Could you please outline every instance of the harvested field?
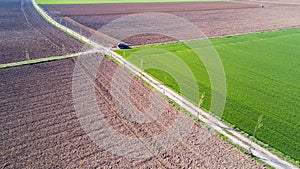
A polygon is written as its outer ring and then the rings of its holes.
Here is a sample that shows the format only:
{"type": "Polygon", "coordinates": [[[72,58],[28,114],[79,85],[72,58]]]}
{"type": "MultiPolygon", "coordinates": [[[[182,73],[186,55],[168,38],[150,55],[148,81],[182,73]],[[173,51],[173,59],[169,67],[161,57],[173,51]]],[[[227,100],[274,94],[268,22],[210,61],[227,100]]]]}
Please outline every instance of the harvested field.
{"type": "MultiPolygon", "coordinates": [[[[186,168],[263,168],[263,166],[227,143],[209,132],[204,128],[196,124],[194,124],[187,137],[174,147],[166,152],[150,158],[131,158],[114,155],[94,143],[84,131],[77,118],[72,99],[72,77],[74,66],[73,59],[64,60],[12,68],[0,70],[0,78],[2,79],[0,85],[0,95],[1,155],[0,166],[11,168],[76,168],[97,167],[101,168],[105,167],[112,168],[186,168]],[[210,136],[202,142],[200,136],[204,133],[210,136]]],[[[97,77],[98,94],[97,104],[105,114],[105,118],[113,128],[123,134],[139,137],[152,136],[164,131],[174,121],[174,117],[183,115],[176,110],[171,106],[167,106],[168,110],[158,120],[151,124],[145,125],[133,123],[125,119],[121,119],[115,109],[105,98],[111,98],[111,78],[118,66],[110,60],[104,59],[101,64],[97,77]]],[[[143,94],[150,92],[149,88],[135,78],[131,84],[130,88],[132,99],[132,103],[140,109],[147,108],[149,102],[143,94]]],[[[131,75],[124,71],[125,77],[131,75]]]]}
{"type": "MultiPolygon", "coordinates": [[[[265,9],[259,9],[259,2],[196,2],[192,3],[175,3],[172,5],[168,5],[173,3],[151,3],[145,7],[142,3],[126,4],[109,4],[87,5],[42,5],[50,14],[57,18],[66,17],[70,18],[79,23],[95,30],[97,30],[114,20],[133,13],[150,12],[165,12],[179,16],[195,24],[205,35],[209,37],[226,35],[259,31],[279,29],[300,26],[300,5],[282,4],[277,4],[267,3],[265,9]]],[[[127,43],[134,45],[171,41],[173,39],[160,35],[150,35],[144,34],[142,38],[138,36],[126,39],[127,43]]],[[[89,36],[93,33],[82,28],[80,30],[87,36],[89,36]]],[[[79,32],[79,28],[72,27],[72,22],[69,22],[68,25],[79,32]]]]}
{"type": "Polygon", "coordinates": [[[53,56],[64,55],[80,51],[82,44],[78,41],[60,31],[45,21],[36,11],[33,7],[30,0],[16,0],[12,1],[6,0],[0,2],[0,11],[1,9],[0,18],[1,23],[0,28],[0,63],[4,63],[20,61],[28,59],[36,58],[40,58],[49,56],[53,56]]]}

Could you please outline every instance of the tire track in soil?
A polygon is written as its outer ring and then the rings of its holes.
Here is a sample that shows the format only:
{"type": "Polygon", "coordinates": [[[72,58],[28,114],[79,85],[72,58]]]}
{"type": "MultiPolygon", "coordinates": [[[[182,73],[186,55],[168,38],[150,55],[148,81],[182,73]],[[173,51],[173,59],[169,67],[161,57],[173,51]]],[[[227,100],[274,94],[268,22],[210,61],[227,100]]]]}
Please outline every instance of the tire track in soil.
{"type": "Polygon", "coordinates": [[[30,23],[26,14],[25,13],[24,4],[24,0],[21,0],[21,4],[20,8],[23,14],[25,19],[28,26],[29,27],[42,36],[47,40],[45,41],[47,41],[52,44],[58,49],[60,48],[59,46],[54,43],[50,40],[49,41],[48,37],[36,28],[30,23]]]}
{"type": "Polygon", "coordinates": [[[5,1],[1,2],[0,10],[3,12],[0,15],[2,21],[0,27],[0,37],[1,35],[0,43],[0,63],[7,63],[20,61],[27,60],[33,58],[37,58],[53,56],[57,56],[75,53],[80,50],[83,45],[82,43],[61,31],[55,28],[50,24],[43,19],[36,11],[33,7],[30,0],[16,0],[12,1],[5,1]]]}

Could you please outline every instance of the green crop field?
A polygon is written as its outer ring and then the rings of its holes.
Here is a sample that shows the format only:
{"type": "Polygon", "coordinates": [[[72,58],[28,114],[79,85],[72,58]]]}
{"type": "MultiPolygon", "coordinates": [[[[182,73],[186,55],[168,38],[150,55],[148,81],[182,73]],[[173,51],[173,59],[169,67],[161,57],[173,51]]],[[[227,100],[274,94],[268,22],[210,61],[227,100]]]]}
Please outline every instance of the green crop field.
{"type": "MultiPolygon", "coordinates": [[[[227,88],[226,105],[222,118],[233,125],[253,136],[255,128],[258,124],[259,117],[261,117],[262,127],[257,129],[255,137],[269,146],[276,149],[295,160],[300,161],[300,55],[300,28],[276,31],[272,31],[214,38],[210,39],[221,59],[225,69],[227,88]]],[[[196,62],[197,56],[180,41],[175,43],[169,43],[143,46],[137,47],[127,50],[118,50],[116,51],[138,66],[142,66],[141,61],[138,57],[129,57],[139,52],[144,51],[158,49],[173,53],[185,62],[192,71],[197,80],[200,94],[205,93],[203,108],[209,111],[210,107],[210,82],[205,68],[201,62],[196,62]]],[[[147,69],[146,71],[170,87],[179,92],[178,83],[167,73],[163,71],[155,69],[147,69]]],[[[147,57],[156,59],[155,62],[167,67],[172,68],[179,73],[181,72],[181,67],[171,65],[167,63],[165,59],[158,59],[153,55],[160,55],[156,53],[152,55],[148,53],[147,57]]],[[[147,60],[143,60],[144,65],[147,60]]]]}
{"type": "Polygon", "coordinates": [[[206,1],[218,1],[216,0],[112,0],[114,1],[110,0],[37,0],[35,1],[39,4],[93,4],[110,3],[124,3],[141,2],[189,2],[206,1]]]}

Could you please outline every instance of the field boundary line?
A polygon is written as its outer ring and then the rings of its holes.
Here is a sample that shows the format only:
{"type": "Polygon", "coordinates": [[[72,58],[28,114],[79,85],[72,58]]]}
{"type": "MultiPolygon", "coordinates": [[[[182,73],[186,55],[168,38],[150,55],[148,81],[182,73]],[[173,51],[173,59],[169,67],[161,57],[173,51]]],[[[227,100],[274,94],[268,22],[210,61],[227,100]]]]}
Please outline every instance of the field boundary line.
{"type": "Polygon", "coordinates": [[[81,55],[83,55],[95,53],[98,51],[94,50],[88,50],[90,51],[76,53],[74,54],[59,56],[55,56],[44,58],[39,58],[27,60],[20,61],[16,62],[12,62],[8,63],[0,64],[0,69],[15,67],[26,65],[42,63],[47,62],[66,59],[73,58],[75,58],[81,55]]]}
{"type": "Polygon", "coordinates": [[[273,167],[286,169],[287,168],[297,169],[298,167],[280,158],[276,155],[272,153],[268,150],[253,142],[248,138],[244,136],[239,132],[234,130],[227,130],[231,128],[210,114],[199,108],[199,107],[180,95],[162,84],[158,81],[122,57],[122,56],[101,45],[70,29],[58,23],[53,19],[42,9],[38,6],[35,0],[31,0],[35,8],[39,13],[44,18],[53,25],[59,29],[70,35],[79,39],[95,48],[95,50],[101,53],[110,55],[114,59],[121,65],[129,71],[135,75],[139,76],[143,80],[148,83],[159,92],[168,97],[202,121],[229,139],[233,143],[238,145],[243,148],[247,150],[252,147],[251,151],[253,155],[273,167]]]}

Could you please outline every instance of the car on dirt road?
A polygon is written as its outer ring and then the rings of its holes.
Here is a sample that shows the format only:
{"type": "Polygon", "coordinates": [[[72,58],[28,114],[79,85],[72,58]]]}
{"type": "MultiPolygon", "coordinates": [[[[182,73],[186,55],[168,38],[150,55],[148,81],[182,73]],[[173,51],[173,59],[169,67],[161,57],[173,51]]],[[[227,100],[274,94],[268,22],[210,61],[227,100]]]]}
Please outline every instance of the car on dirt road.
{"type": "Polygon", "coordinates": [[[118,43],[118,48],[123,49],[130,49],[130,46],[127,44],[123,42],[119,42],[121,43],[118,43]]]}

